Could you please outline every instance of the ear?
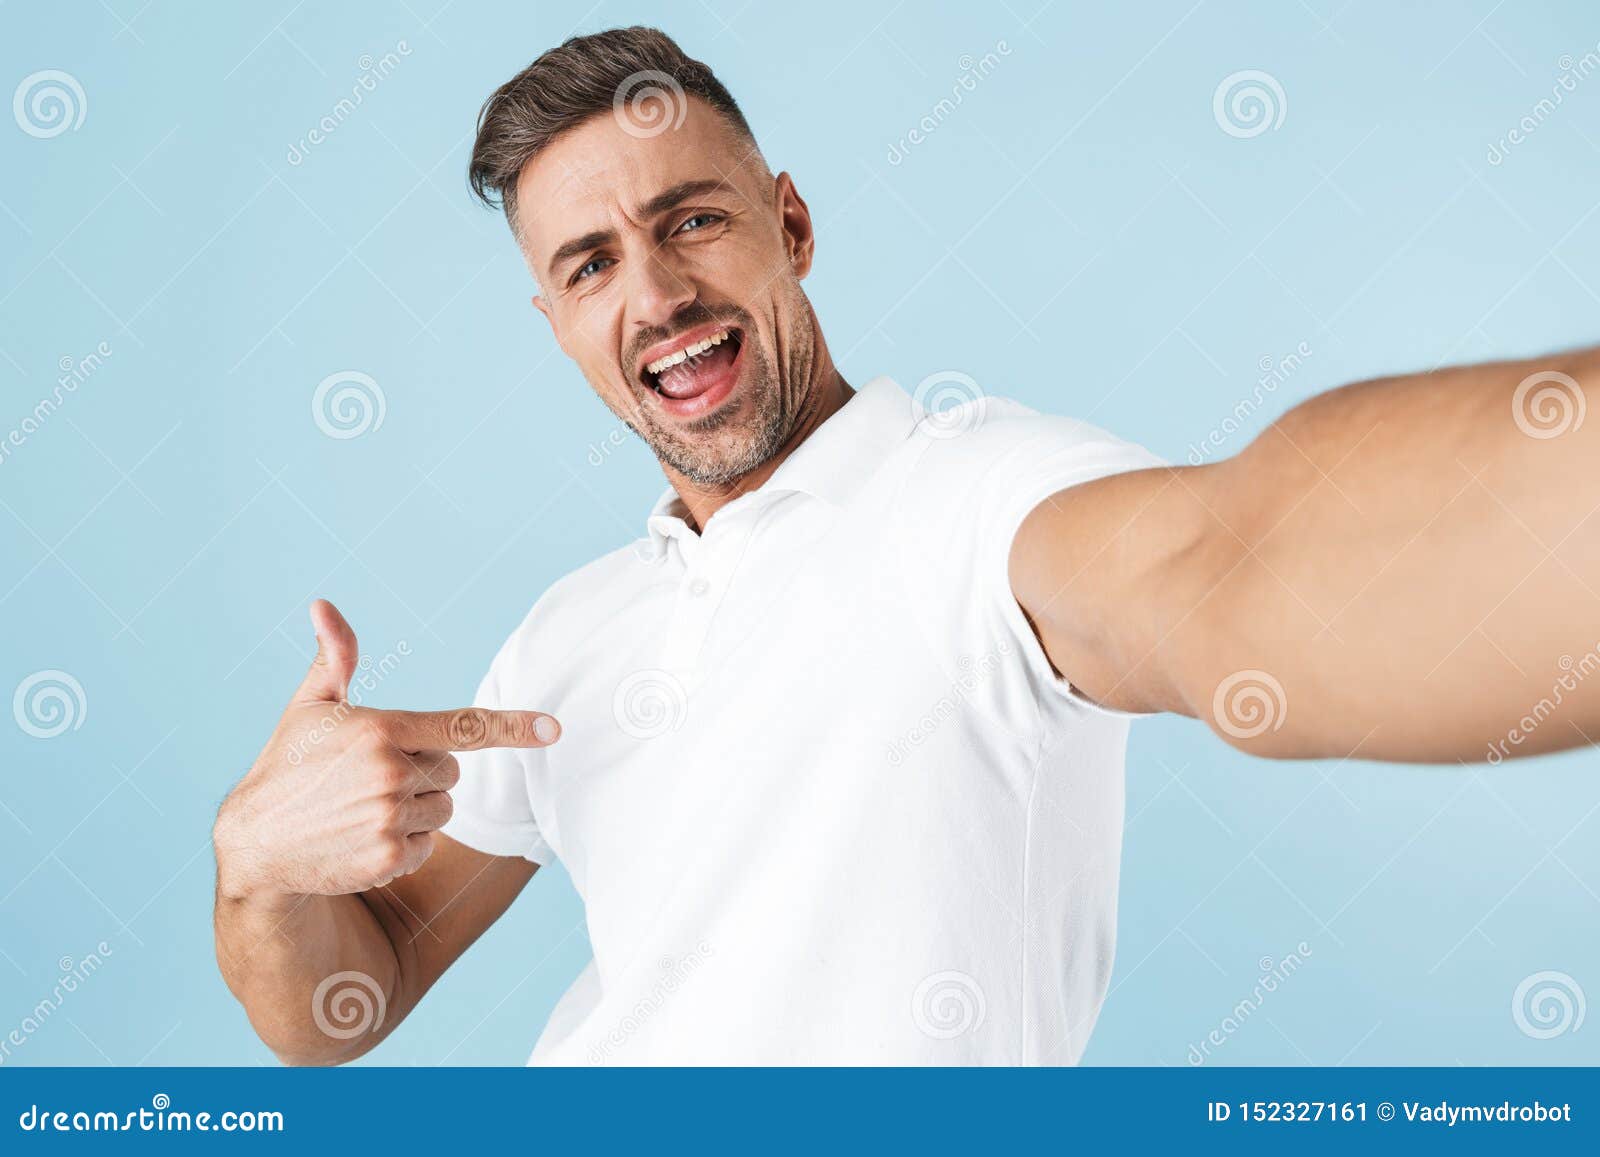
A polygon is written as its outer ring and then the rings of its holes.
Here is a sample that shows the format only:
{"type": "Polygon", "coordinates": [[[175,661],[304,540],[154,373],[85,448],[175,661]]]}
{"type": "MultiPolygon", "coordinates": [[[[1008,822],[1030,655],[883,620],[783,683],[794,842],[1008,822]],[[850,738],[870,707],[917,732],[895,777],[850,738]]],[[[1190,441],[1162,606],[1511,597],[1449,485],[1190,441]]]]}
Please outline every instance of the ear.
{"type": "Polygon", "coordinates": [[[788,258],[796,278],[803,279],[809,274],[814,254],[814,230],[809,208],[798,192],[790,175],[785,172],[779,174],[774,183],[774,196],[788,258]]]}
{"type": "Polygon", "coordinates": [[[545,317],[560,348],[566,353],[566,346],[556,317],[548,301],[541,295],[536,294],[530,299],[533,306],[545,317]]]}

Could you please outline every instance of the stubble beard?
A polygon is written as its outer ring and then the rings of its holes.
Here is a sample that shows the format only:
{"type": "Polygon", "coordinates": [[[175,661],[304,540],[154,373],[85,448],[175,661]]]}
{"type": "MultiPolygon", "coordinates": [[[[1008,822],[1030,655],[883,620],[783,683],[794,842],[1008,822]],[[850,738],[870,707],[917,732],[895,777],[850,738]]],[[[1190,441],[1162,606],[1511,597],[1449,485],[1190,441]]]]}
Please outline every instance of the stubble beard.
{"type": "Polygon", "coordinates": [[[814,343],[810,310],[802,294],[796,293],[790,307],[790,329],[794,345],[781,373],[755,341],[753,326],[745,324],[743,382],[737,395],[711,414],[688,424],[670,427],[662,425],[648,409],[640,409],[639,424],[625,423],[648,444],[658,459],[698,488],[725,487],[763,465],[781,450],[791,436],[811,385],[814,343]]]}

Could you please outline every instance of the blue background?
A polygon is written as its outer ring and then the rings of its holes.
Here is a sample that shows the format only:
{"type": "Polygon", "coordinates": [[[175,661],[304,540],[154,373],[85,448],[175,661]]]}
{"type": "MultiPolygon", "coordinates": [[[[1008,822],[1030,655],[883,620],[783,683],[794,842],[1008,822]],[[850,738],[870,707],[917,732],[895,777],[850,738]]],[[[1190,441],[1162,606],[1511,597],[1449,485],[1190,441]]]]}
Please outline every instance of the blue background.
{"type": "MultiPolygon", "coordinates": [[[[963,371],[990,392],[1089,419],[1178,461],[1254,390],[1261,360],[1312,351],[1226,448],[1313,392],[1363,376],[1592,342],[1600,281],[1600,77],[1591,74],[1496,165],[1488,153],[1600,38],[1593,5],[1258,4],[831,5],[445,4],[207,6],[109,1],[0,7],[0,97],[43,68],[71,72],[88,102],[80,127],[40,140],[0,113],[0,437],[30,414],[61,371],[105,342],[112,355],[0,465],[0,699],[37,670],[67,670],[85,689],[80,727],[40,740],[0,715],[0,1036],[53,991],[60,964],[109,945],[107,961],[6,1063],[270,1063],[216,974],[209,932],[213,809],[252,760],[313,650],[304,610],[313,595],[335,599],[372,655],[411,650],[369,702],[421,708],[465,702],[498,644],[552,579],[636,535],[662,481],[653,459],[631,436],[601,454],[619,427],[552,343],[502,219],[469,202],[463,177],[477,108],[491,88],[566,35],[639,21],[661,24],[715,68],[743,104],[773,167],[792,171],[819,224],[818,265],[807,286],[847,379],[963,371]],[[317,383],[343,369],[371,374],[387,400],[383,425],[348,440],[325,436],[310,412],[317,383]],[[1269,71],[1285,92],[1283,123],[1250,139],[1223,132],[1212,110],[1221,79],[1244,68],[1269,71]],[[291,164],[292,147],[402,40],[409,51],[330,135],[291,164]],[[934,111],[985,53],[997,62],[948,115],[934,111]],[[926,116],[937,126],[895,164],[890,149],[926,116]]],[[[1175,1065],[1255,987],[1260,959],[1310,947],[1304,966],[1216,1049],[1211,1064],[1595,1063],[1600,1024],[1537,1040],[1518,1029],[1511,997],[1525,976],[1555,969],[1600,996],[1600,783],[1593,751],[1491,769],[1251,762],[1183,719],[1134,727],[1118,967],[1088,1062],[1175,1065]]],[[[580,907],[563,875],[549,870],[371,1059],[391,1064],[519,1064],[587,952],[580,907]]]]}

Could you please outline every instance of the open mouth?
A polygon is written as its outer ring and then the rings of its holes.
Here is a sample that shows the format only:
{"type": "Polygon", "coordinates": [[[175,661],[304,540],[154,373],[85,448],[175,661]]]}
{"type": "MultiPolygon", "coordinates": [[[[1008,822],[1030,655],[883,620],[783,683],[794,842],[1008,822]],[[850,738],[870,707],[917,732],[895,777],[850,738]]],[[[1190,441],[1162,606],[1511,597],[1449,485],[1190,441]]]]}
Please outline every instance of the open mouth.
{"type": "Polygon", "coordinates": [[[729,394],[736,380],[742,346],[742,333],[737,327],[725,326],[693,331],[649,353],[657,354],[640,368],[640,379],[656,393],[664,409],[678,416],[687,416],[708,410],[729,394]]]}

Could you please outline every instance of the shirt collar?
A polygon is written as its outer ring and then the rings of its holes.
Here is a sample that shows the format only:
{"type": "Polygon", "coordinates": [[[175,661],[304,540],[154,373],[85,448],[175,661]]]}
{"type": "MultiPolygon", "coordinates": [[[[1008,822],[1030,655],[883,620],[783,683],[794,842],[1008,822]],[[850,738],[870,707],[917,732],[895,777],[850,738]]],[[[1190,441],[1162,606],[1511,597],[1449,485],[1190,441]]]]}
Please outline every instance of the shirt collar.
{"type": "MultiPolygon", "coordinates": [[[[769,479],[745,497],[793,491],[804,492],[835,506],[843,505],[868,480],[893,447],[905,439],[915,427],[918,416],[911,397],[891,378],[880,375],[868,381],[784,460],[769,479]]],[[[686,520],[687,508],[673,487],[668,486],[656,501],[647,519],[650,555],[657,558],[665,551],[667,539],[691,533],[686,520]]]]}

